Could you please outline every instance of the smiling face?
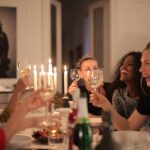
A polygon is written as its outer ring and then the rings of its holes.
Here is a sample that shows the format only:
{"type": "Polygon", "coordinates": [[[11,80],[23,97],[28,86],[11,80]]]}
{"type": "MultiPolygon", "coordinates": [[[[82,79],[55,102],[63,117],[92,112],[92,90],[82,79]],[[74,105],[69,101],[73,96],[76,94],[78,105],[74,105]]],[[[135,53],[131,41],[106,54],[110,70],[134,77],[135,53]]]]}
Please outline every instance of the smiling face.
{"type": "Polygon", "coordinates": [[[135,65],[134,57],[131,55],[130,55],[126,57],[123,62],[120,68],[120,80],[126,83],[131,82],[135,81],[134,80],[135,75],[134,71],[135,73],[134,65],[135,67],[134,63],[135,65]]]}
{"type": "Polygon", "coordinates": [[[150,49],[148,49],[144,51],[142,55],[141,61],[142,65],[141,66],[140,71],[142,74],[142,75],[146,81],[147,86],[149,86],[150,88],[150,49]]]}
{"type": "Polygon", "coordinates": [[[96,60],[90,59],[87,60],[83,61],[81,65],[79,73],[80,73],[80,77],[86,81],[87,79],[87,74],[88,70],[92,70],[90,71],[98,69],[98,65],[96,60]]]}

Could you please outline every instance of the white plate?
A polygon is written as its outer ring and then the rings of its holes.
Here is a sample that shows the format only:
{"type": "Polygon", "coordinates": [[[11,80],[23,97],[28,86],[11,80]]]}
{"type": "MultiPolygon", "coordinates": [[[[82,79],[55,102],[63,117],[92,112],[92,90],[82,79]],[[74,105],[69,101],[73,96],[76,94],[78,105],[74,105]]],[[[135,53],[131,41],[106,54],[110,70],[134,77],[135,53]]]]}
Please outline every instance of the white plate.
{"type": "Polygon", "coordinates": [[[11,150],[9,149],[14,150],[22,149],[28,147],[31,143],[31,138],[30,137],[25,135],[18,134],[14,136],[11,140],[6,146],[6,149],[4,150],[11,150]]]}
{"type": "Polygon", "coordinates": [[[97,126],[101,125],[102,121],[102,118],[100,117],[92,117],[91,116],[90,121],[91,126],[97,126]]]}

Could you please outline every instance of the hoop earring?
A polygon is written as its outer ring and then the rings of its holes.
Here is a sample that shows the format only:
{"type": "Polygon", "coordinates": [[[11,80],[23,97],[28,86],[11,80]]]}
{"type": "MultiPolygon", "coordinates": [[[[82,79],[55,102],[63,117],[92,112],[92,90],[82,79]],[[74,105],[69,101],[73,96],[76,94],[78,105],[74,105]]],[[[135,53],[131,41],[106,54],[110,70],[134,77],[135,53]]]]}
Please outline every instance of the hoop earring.
{"type": "Polygon", "coordinates": [[[143,86],[143,77],[141,77],[140,82],[140,84],[142,91],[146,96],[150,97],[150,93],[149,95],[145,90],[143,86]]]}

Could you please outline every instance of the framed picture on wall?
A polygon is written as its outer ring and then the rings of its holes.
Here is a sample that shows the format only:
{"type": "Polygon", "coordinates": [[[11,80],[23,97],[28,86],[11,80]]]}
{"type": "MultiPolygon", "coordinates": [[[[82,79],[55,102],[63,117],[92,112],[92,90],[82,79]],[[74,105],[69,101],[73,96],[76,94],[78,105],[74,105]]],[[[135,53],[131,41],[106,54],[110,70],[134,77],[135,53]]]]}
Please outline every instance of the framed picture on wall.
{"type": "Polygon", "coordinates": [[[17,11],[16,7],[6,7],[0,6],[0,78],[16,78],[17,74],[16,67],[16,63],[17,41],[17,32],[16,34],[17,28],[16,30],[17,26],[16,25],[17,11]]]}

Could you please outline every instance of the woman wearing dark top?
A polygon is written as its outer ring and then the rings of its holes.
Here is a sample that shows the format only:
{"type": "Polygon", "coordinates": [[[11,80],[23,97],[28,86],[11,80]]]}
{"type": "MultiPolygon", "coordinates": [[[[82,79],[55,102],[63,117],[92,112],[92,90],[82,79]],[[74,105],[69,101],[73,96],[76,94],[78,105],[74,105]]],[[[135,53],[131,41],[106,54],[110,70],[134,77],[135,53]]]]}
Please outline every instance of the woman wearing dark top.
{"type": "Polygon", "coordinates": [[[143,52],[141,59],[141,65],[140,72],[141,72],[143,77],[143,81],[146,81],[146,88],[142,86],[143,87],[142,90],[139,95],[139,101],[136,109],[128,119],[126,119],[120,116],[115,110],[109,102],[106,97],[98,93],[92,93],[90,96],[90,100],[94,106],[100,107],[105,111],[109,111],[111,115],[113,125],[114,125],[116,129],[121,130],[138,130],[144,125],[145,121],[147,121],[150,116],[150,89],[147,87],[150,87],[150,48],[146,48],[143,52]]]}
{"type": "MultiPolygon", "coordinates": [[[[88,105],[88,110],[89,114],[94,115],[100,115],[101,113],[101,108],[94,106],[88,101],[90,101],[89,97],[91,93],[91,92],[93,89],[87,80],[87,71],[92,70],[90,71],[95,70],[99,68],[98,65],[97,61],[92,57],[83,57],[77,64],[76,68],[79,69],[80,78],[82,78],[77,82],[75,81],[70,85],[69,90],[68,89],[70,99],[72,99],[72,95],[75,89],[78,87],[87,93],[88,105]]],[[[103,92],[102,93],[106,95],[106,93],[103,93],[104,92],[102,88],[100,87],[99,86],[97,90],[103,92]]]]}
{"type": "Polygon", "coordinates": [[[140,86],[140,82],[141,74],[139,71],[141,64],[141,60],[140,62],[141,56],[141,52],[137,52],[133,51],[128,53],[122,57],[117,65],[116,70],[115,69],[113,80],[111,86],[114,92],[113,93],[112,100],[112,104],[118,113],[122,116],[126,118],[129,118],[131,114],[135,109],[137,105],[139,98],[139,94],[141,90],[140,86]]]}

